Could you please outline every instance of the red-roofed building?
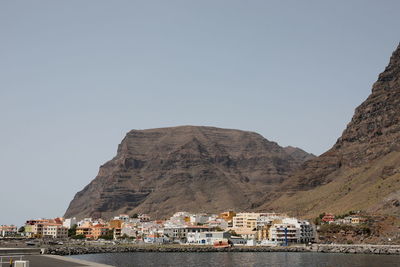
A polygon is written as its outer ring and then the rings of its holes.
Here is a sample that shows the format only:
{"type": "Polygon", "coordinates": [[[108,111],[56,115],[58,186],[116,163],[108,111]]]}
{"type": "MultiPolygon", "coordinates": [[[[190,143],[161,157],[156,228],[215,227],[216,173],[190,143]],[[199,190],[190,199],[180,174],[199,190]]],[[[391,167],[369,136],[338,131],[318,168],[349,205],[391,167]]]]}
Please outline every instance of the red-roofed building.
{"type": "Polygon", "coordinates": [[[324,215],[321,220],[326,223],[332,222],[336,219],[335,218],[334,214],[332,214],[328,213],[324,215]]]}

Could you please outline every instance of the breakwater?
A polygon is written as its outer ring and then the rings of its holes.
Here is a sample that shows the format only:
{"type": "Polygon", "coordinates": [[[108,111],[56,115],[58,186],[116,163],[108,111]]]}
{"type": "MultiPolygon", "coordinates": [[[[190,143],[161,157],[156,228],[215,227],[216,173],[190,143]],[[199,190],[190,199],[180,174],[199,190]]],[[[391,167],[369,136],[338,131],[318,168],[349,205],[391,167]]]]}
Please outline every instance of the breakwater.
{"type": "Polygon", "coordinates": [[[198,253],[205,252],[306,252],[311,250],[305,247],[248,247],[240,246],[242,247],[223,248],[225,249],[211,247],[211,246],[165,246],[161,245],[159,246],[102,246],[80,247],[51,247],[43,249],[43,254],[66,255],[93,254],[100,253],[114,253],[137,252],[194,252],[198,253]]]}
{"type": "Polygon", "coordinates": [[[400,245],[370,245],[366,244],[362,245],[353,245],[337,244],[331,245],[315,244],[311,247],[311,251],[325,253],[339,253],[362,254],[372,254],[395,255],[400,255],[400,245]]]}
{"type": "Polygon", "coordinates": [[[198,253],[207,252],[309,252],[332,253],[368,254],[396,255],[400,255],[400,246],[370,245],[322,245],[316,244],[312,246],[300,246],[278,247],[257,246],[253,247],[240,246],[222,249],[209,246],[170,246],[166,245],[154,246],[125,246],[119,245],[115,246],[72,246],[54,247],[42,248],[42,254],[63,255],[95,254],[100,253],[116,253],[139,252],[194,252],[198,253]]]}

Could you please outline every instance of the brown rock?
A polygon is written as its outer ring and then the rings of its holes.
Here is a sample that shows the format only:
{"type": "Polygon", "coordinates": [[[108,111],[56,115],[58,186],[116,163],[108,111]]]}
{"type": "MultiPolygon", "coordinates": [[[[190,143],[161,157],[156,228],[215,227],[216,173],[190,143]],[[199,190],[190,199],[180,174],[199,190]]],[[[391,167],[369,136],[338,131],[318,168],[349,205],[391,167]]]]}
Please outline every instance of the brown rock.
{"type": "MultiPolygon", "coordinates": [[[[292,211],[297,214],[308,214],[314,216],[324,211],[342,213],[352,210],[362,209],[386,212],[381,210],[390,199],[385,198],[395,192],[400,193],[399,173],[400,159],[400,45],[392,56],[389,63],[384,72],[380,74],[378,80],[373,86],[371,95],[357,108],[351,121],[341,136],[330,150],[318,157],[307,162],[290,178],[282,186],[282,191],[288,192],[283,195],[277,195],[275,200],[267,203],[262,208],[282,209],[292,211]]],[[[387,212],[400,212],[389,208],[387,212]]]]}
{"type": "Polygon", "coordinates": [[[237,210],[249,210],[254,209],[265,203],[271,192],[278,188],[283,181],[306,160],[314,157],[297,148],[284,149],[275,143],[267,140],[257,133],[208,127],[183,126],[179,127],[130,131],[119,146],[116,157],[100,167],[98,176],[87,186],[75,196],[66,212],[65,217],[78,216],[108,217],[120,213],[149,213],[155,217],[161,218],[181,210],[196,212],[215,212],[233,208],[237,210]]]}

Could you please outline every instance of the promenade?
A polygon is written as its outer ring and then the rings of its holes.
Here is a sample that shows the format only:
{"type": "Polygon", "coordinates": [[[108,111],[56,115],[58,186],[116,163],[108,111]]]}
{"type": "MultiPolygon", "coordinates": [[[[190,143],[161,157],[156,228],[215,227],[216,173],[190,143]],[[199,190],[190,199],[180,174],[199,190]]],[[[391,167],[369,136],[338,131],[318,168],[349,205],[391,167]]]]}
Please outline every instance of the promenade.
{"type": "Polygon", "coordinates": [[[37,249],[5,248],[0,248],[0,267],[9,267],[11,259],[14,261],[22,259],[23,260],[29,261],[29,266],[32,267],[77,267],[81,266],[94,267],[110,267],[110,265],[101,264],[87,261],[70,258],[65,257],[56,255],[41,255],[41,249],[37,249]]]}

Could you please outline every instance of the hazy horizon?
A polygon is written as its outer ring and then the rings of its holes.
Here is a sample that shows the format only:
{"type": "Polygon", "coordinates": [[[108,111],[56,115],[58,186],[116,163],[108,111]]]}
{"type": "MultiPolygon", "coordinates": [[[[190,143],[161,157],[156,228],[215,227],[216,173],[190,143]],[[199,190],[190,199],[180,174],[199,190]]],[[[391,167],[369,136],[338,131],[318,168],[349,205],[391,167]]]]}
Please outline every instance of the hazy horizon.
{"type": "Polygon", "coordinates": [[[282,146],[293,146],[318,155],[329,149],[336,141],[352,118],[354,111],[370,94],[372,85],[388,63],[391,55],[399,43],[399,1],[338,1],[327,3],[316,1],[180,1],[40,1],[1,1],[0,6],[0,25],[2,43],[0,47],[0,114],[2,129],[0,133],[1,204],[0,224],[22,224],[29,218],[62,216],[73,196],[97,176],[99,166],[115,156],[118,145],[129,130],[167,127],[185,125],[197,125],[237,129],[256,132],[282,146]]]}

